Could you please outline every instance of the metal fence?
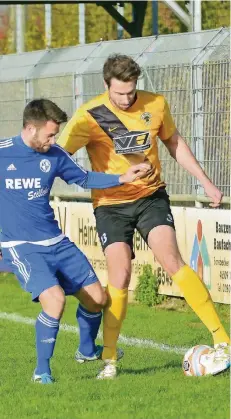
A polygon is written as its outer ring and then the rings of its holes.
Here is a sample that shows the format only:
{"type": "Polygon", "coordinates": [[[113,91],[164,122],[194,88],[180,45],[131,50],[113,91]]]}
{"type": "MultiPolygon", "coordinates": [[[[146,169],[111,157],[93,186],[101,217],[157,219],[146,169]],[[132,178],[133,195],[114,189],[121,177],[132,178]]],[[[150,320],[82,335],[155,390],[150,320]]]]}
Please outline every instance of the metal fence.
{"type": "MultiPolygon", "coordinates": [[[[139,63],[143,70],[143,75],[138,83],[138,88],[161,93],[165,95],[178,128],[208,175],[221,189],[226,197],[230,197],[230,45],[230,30],[225,28],[214,30],[197,33],[188,33],[103,42],[88,45],[4,56],[0,56],[0,138],[16,135],[21,130],[22,112],[27,102],[36,97],[46,97],[53,100],[71,116],[76,108],[96,95],[104,91],[102,72],[103,63],[109,54],[119,52],[130,55],[139,63]]],[[[198,183],[172,160],[159,140],[160,156],[163,170],[162,175],[168,186],[168,193],[183,200],[203,200],[204,191],[198,183]]],[[[56,180],[52,194],[59,196],[89,196],[88,190],[84,192],[77,185],[67,186],[60,180],[56,180]]],[[[85,148],[75,155],[83,166],[90,168],[85,148]]]]}

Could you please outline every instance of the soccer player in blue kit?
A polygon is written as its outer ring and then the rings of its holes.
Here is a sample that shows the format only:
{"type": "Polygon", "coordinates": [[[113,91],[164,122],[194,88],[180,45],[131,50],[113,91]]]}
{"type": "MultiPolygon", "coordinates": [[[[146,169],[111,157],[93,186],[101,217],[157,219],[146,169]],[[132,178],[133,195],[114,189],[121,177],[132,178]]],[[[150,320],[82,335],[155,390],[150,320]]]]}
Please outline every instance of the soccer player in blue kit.
{"type": "Polygon", "coordinates": [[[0,140],[0,211],[1,241],[3,260],[10,266],[17,277],[23,289],[31,293],[33,301],[39,301],[42,307],[42,311],[38,316],[35,327],[36,333],[37,364],[32,378],[34,382],[45,384],[54,382],[50,367],[50,360],[53,354],[60,321],[65,305],[65,295],[72,295],[79,299],[80,303],[76,315],[80,330],[80,344],[79,351],[80,355],[83,348],[86,352],[85,359],[97,359],[97,348],[95,342],[101,319],[101,308],[105,306],[107,297],[93,269],[85,255],[62,233],[54,216],[54,212],[49,203],[49,196],[55,177],[59,177],[69,184],[75,183],[84,188],[107,188],[131,182],[145,174],[150,170],[150,166],[145,163],[132,166],[122,175],[113,175],[96,172],[89,172],[74,162],[70,155],[59,146],[55,144],[55,136],[59,133],[60,124],[67,121],[67,115],[54,103],[46,99],[37,99],[28,103],[24,110],[23,117],[23,128],[21,134],[13,138],[0,140]]]}

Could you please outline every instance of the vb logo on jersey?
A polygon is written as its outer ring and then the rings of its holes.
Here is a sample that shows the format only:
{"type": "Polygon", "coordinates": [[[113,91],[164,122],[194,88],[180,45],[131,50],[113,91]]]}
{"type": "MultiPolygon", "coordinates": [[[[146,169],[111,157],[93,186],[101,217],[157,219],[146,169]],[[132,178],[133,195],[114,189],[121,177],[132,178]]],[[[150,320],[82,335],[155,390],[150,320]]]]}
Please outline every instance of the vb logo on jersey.
{"type": "Polygon", "coordinates": [[[45,159],[44,159],[40,161],[40,167],[41,171],[46,172],[44,173],[48,173],[49,172],[51,168],[51,164],[49,160],[45,159]]]}
{"type": "Polygon", "coordinates": [[[151,123],[151,117],[152,117],[151,113],[147,112],[144,112],[141,116],[140,118],[145,122],[145,125],[149,126],[151,123]]]}
{"type": "Polygon", "coordinates": [[[142,152],[147,149],[150,148],[150,135],[148,131],[130,131],[130,132],[118,137],[114,137],[113,139],[115,147],[115,150],[116,154],[125,154],[138,153],[142,152]]]}

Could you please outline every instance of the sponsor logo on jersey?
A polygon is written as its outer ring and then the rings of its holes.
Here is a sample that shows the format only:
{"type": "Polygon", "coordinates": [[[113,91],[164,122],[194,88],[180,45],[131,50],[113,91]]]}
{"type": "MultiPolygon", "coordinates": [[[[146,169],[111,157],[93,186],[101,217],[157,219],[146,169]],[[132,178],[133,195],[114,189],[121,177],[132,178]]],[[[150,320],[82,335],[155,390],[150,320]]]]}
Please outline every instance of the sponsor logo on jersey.
{"type": "Polygon", "coordinates": [[[132,131],[127,134],[118,137],[114,137],[113,142],[114,140],[115,150],[117,154],[122,154],[139,153],[149,148],[150,148],[150,136],[149,132],[136,131],[132,131]]]}
{"type": "Polygon", "coordinates": [[[50,171],[51,167],[51,163],[48,159],[44,159],[40,161],[40,167],[41,171],[46,172],[44,173],[48,173],[50,171]]]}
{"type": "MultiPolygon", "coordinates": [[[[129,131],[128,129],[117,116],[104,105],[101,105],[94,108],[88,110],[88,113],[94,118],[97,123],[111,139],[113,141],[115,148],[115,152],[118,154],[129,154],[138,153],[142,152],[147,149],[151,147],[150,134],[148,131],[129,131]]],[[[145,120],[145,125],[149,125],[152,116],[149,112],[145,112],[141,115],[141,119],[145,120]]]]}
{"type": "Polygon", "coordinates": [[[34,189],[39,189],[42,187],[41,182],[41,178],[18,178],[12,179],[6,178],[5,181],[6,189],[34,189]]]}
{"type": "Polygon", "coordinates": [[[30,191],[28,194],[28,200],[31,200],[39,198],[48,194],[49,192],[50,191],[48,187],[44,188],[42,188],[35,192],[34,191],[30,191]]]}

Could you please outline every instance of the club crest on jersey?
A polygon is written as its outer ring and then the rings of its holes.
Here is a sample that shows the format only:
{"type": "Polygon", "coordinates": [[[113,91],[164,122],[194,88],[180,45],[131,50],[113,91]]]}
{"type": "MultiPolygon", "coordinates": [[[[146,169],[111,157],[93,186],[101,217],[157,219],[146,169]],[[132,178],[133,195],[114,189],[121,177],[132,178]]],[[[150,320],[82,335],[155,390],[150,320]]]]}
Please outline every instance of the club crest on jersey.
{"type": "Polygon", "coordinates": [[[49,172],[51,168],[51,164],[49,160],[45,159],[44,159],[40,161],[40,167],[41,171],[46,172],[44,173],[48,173],[49,172]]]}
{"type": "Polygon", "coordinates": [[[141,118],[140,116],[141,120],[143,120],[147,126],[151,124],[151,117],[152,117],[151,113],[147,112],[144,112],[141,116],[141,118]]]}

